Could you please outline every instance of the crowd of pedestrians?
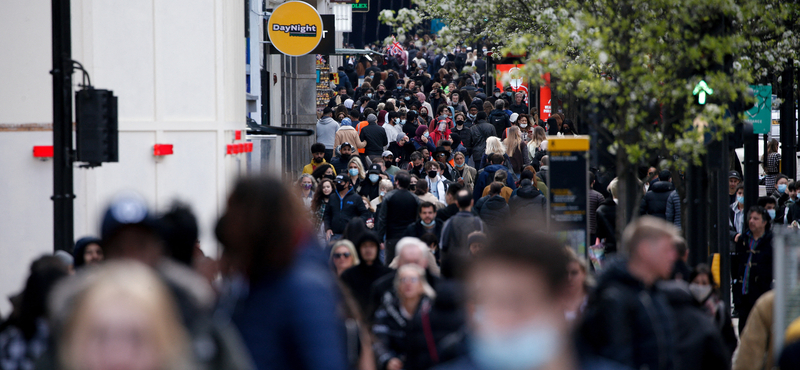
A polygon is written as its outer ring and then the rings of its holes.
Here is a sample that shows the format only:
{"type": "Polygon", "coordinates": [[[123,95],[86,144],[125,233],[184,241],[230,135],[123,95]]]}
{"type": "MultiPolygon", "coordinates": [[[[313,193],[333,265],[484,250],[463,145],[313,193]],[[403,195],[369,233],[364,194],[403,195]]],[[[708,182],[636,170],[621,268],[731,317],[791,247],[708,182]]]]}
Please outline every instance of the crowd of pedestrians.
{"type": "MultiPolygon", "coordinates": [[[[481,48],[458,48],[451,53],[430,53],[430,45],[413,51],[408,44],[409,57],[401,63],[390,57],[370,63],[362,59],[340,71],[342,84],[319,120],[310,162],[291,185],[274,178],[241,178],[233,188],[213,233],[222,248],[218,259],[206,257],[199,246],[197,222],[188,205],[176,204],[164,214],[155,214],[138,194],[122,193],[113,200],[103,216],[99,237],[79,238],[72,251],[60,251],[32,262],[22,292],[10,298],[14,308],[0,323],[0,369],[331,369],[388,370],[413,369],[544,370],[599,369],[772,369],[773,361],[772,227],[796,224],[800,213],[796,184],[781,174],[770,174],[768,197],[759,198],[759,205],[745,211],[740,173],[730,172],[732,269],[731,273],[735,312],[722,301],[719,282],[707,265],[687,266],[688,249],[681,235],[681,199],[670,171],[650,167],[642,181],[643,197],[638,216],[623,230],[617,230],[617,179],[605,182],[589,172],[588,240],[606,253],[601,264],[593,264],[546,231],[548,199],[548,136],[577,134],[574,124],[557,112],[545,122],[530,114],[525,94],[486,86],[481,48]],[[347,82],[364,80],[355,89],[347,82]]],[[[790,341],[778,364],[790,370],[800,350],[790,341]]]]}

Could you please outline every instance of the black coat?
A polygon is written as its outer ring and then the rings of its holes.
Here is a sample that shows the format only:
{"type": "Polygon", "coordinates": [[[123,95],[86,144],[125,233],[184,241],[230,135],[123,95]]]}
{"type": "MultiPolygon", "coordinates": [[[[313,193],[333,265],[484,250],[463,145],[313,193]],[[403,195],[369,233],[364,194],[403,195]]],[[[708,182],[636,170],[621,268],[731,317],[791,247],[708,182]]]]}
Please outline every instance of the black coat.
{"type": "Polygon", "coordinates": [[[506,128],[510,127],[510,119],[508,114],[503,110],[496,110],[491,111],[486,120],[495,128],[495,136],[501,137],[502,134],[506,128]]]}
{"type": "Polygon", "coordinates": [[[380,278],[388,274],[392,273],[392,269],[381,264],[380,261],[375,261],[372,266],[364,264],[363,262],[344,271],[341,276],[341,280],[350,290],[360,307],[362,312],[367,312],[369,305],[369,301],[372,284],[380,278]]]}
{"type": "Polygon", "coordinates": [[[352,187],[342,199],[339,194],[335,189],[331,195],[323,217],[325,224],[325,228],[332,230],[334,234],[342,234],[345,228],[352,218],[357,217],[363,217],[366,221],[367,210],[361,197],[354,192],[352,187]]]}
{"type": "Polygon", "coordinates": [[[666,215],[668,199],[671,194],[675,189],[672,183],[667,181],[659,181],[650,186],[649,190],[642,200],[640,208],[640,215],[651,215],[666,220],[666,215]]]}
{"type": "Polygon", "coordinates": [[[605,272],[600,276],[597,287],[590,295],[583,320],[577,331],[579,347],[587,353],[609,359],[634,369],[647,368],[653,370],[678,370],[673,365],[675,358],[674,344],[675,333],[673,313],[664,293],[654,287],[647,288],[627,271],[627,261],[621,260],[608,266],[605,272]]]}
{"type": "Polygon", "coordinates": [[[404,236],[408,226],[416,221],[418,210],[419,199],[413,194],[405,189],[396,189],[386,194],[380,208],[375,225],[379,238],[385,237],[387,241],[399,239],[404,236]]]}
{"type": "Polygon", "coordinates": [[[405,237],[413,237],[420,238],[424,235],[430,233],[434,234],[438,240],[439,240],[444,222],[439,219],[435,219],[435,224],[432,230],[427,230],[421,223],[421,221],[417,221],[408,226],[405,233],[405,237]]]}
{"type": "Polygon", "coordinates": [[[546,199],[536,187],[531,185],[522,187],[516,189],[516,195],[510,198],[509,203],[510,213],[513,218],[518,221],[524,221],[526,225],[535,226],[538,228],[542,228],[546,226],[547,211],[546,206],[546,199]]]}
{"type": "Polygon", "coordinates": [[[507,108],[514,113],[523,114],[528,114],[529,110],[528,106],[523,102],[520,104],[512,104],[507,108]]]}
{"type": "Polygon", "coordinates": [[[732,352],[730,353],[721,336],[721,332],[714,323],[713,318],[706,313],[702,307],[694,298],[688,288],[688,284],[683,281],[670,280],[658,284],[659,289],[665,294],[674,313],[675,323],[675,335],[674,339],[676,356],[675,361],[675,369],[688,370],[723,370],[730,369],[732,352]]]}
{"type": "Polygon", "coordinates": [[[597,238],[604,239],[605,253],[615,253],[617,249],[616,246],[616,210],[617,206],[613,199],[610,197],[603,202],[597,210],[597,238]]]}
{"type": "Polygon", "coordinates": [[[470,128],[470,132],[472,149],[472,157],[475,163],[479,163],[486,150],[486,140],[492,136],[497,136],[495,127],[490,124],[486,121],[482,120],[470,128]]]}
{"type": "Polygon", "coordinates": [[[437,213],[436,218],[445,222],[454,215],[459,212],[459,208],[458,208],[457,204],[453,203],[453,204],[448,205],[444,208],[438,210],[437,213]]]}
{"type": "Polygon", "coordinates": [[[369,156],[381,156],[383,152],[384,147],[388,146],[388,139],[384,128],[375,123],[371,123],[361,129],[360,140],[368,142],[365,148],[365,154],[369,156]]]}
{"type": "Polygon", "coordinates": [[[388,150],[391,151],[395,159],[400,159],[399,168],[405,168],[405,164],[409,163],[410,156],[415,150],[414,146],[409,142],[401,146],[395,141],[389,144],[388,150]]]}
{"type": "Polygon", "coordinates": [[[506,222],[509,215],[509,207],[504,198],[499,195],[488,195],[480,199],[475,205],[473,212],[481,218],[489,230],[502,226],[506,222]]]}
{"type": "Polygon", "coordinates": [[[363,196],[367,196],[371,200],[377,198],[380,194],[379,186],[380,178],[377,183],[372,183],[367,177],[363,182],[362,180],[361,188],[359,191],[359,195],[363,196]]]}
{"type": "Polygon", "coordinates": [[[465,120],[465,123],[462,128],[463,129],[458,129],[456,125],[452,130],[451,128],[451,133],[456,134],[460,137],[462,144],[468,151],[468,153],[471,153],[472,145],[472,139],[471,130],[472,124],[465,120]]]}
{"type": "MultiPolygon", "coordinates": [[[[764,235],[758,241],[752,253],[748,245],[751,233],[748,229],[739,239],[735,244],[735,248],[736,254],[731,256],[731,265],[734,272],[734,278],[743,283],[748,261],[751,265],[748,281],[748,293],[751,297],[749,302],[755,302],[758,297],[764,293],[772,289],[773,272],[773,248],[772,243],[773,235],[771,231],[766,231],[764,235]],[[748,258],[752,255],[752,259],[748,258]]],[[[741,292],[742,284],[737,284],[732,288],[737,289],[741,292]]]]}

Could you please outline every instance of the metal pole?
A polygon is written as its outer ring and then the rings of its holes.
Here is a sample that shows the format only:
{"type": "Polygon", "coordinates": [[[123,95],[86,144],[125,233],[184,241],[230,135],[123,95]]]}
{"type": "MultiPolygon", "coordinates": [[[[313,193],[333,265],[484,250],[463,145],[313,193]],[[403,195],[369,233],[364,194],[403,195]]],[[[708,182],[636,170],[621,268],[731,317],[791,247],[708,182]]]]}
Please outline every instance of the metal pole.
{"type": "Polygon", "coordinates": [[[71,78],[73,70],[71,57],[70,6],[70,0],[52,0],[52,47],[53,69],[51,73],[53,77],[53,141],[54,149],[53,168],[54,194],[51,198],[54,203],[54,250],[64,250],[71,251],[74,237],[73,222],[73,172],[72,168],[73,158],[72,135],[72,83],[71,78]]]}
{"type": "MultiPolygon", "coordinates": [[[[728,135],[721,135],[723,136],[720,142],[719,159],[721,164],[716,181],[712,186],[716,187],[716,218],[717,224],[716,233],[713,238],[717,248],[712,247],[712,253],[715,252],[719,253],[720,259],[720,271],[730,271],[730,245],[728,219],[729,219],[730,209],[728,190],[728,155],[729,139],[728,135]]],[[[726,303],[726,307],[731,307],[730,286],[730,274],[721,272],[720,276],[721,298],[726,303]]]]}
{"type": "Polygon", "coordinates": [[[794,93],[794,73],[793,60],[789,59],[782,74],[781,89],[781,96],[782,102],[780,110],[780,136],[782,153],[781,162],[781,172],[791,179],[795,179],[796,171],[797,151],[796,146],[797,132],[794,93]]]}
{"type": "MultiPolygon", "coordinates": [[[[744,124],[744,145],[745,157],[743,178],[744,176],[744,183],[745,213],[752,206],[756,205],[759,193],[758,180],[758,167],[759,163],[758,152],[758,134],[754,134],[752,124],[744,124]]],[[[748,225],[746,221],[747,217],[744,217],[744,226],[742,230],[747,229],[748,225]]]]}

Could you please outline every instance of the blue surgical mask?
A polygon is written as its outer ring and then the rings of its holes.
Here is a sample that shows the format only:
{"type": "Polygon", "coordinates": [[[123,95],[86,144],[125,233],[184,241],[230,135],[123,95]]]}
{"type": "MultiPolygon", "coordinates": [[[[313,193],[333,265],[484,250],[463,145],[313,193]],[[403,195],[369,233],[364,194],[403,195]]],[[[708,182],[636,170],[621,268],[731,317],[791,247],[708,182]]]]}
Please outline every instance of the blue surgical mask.
{"type": "Polygon", "coordinates": [[[779,193],[784,194],[787,188],[787,185],[783,184],[779,184],[777,187],[779,193]]]}
{"type": "Polygon", "coordinates": [[[558,330],[554,328],[547,322],[536,322],[521,325],[509,332],[503,333],[490,333],[478,334],[470,341],[471,355],[479,368],[489,370],[518,370],[537,369],[551,362],[558,353],[561,339],[558,330]]]}
{"type": "Polygon", "coordinates": [[[398,85],[397,88],[397,90],[402,90],[403,88],[403,86],[402,85],[398,85]]]}
{"type": "Polygon", "coordinates": [[[737,201],[738,203],[743,205],[744,203],[744,197],[742,196],[737,196],[737,201]]]}
{"type": "Polygon", "coordinates": [[[426,131],[423,135],[424,137],[429,138],[430,138],[430,134],[427,132],[426,131]]]}
{"type": "Polygon", "coordinates": [[[460,164],[456,164],[454,165],[458,168],[462,168],[464,167],[464,163],[460,164]]]}
{"type": "Polygon", "coordinates": [[[369,180],[373,183],[377,183],[380,178],[381,177],[377,174],[371,174],[369,176],[369,180]]]}
{"type": "Polygon", "coordinates": [[[774,209],[768,209],[767,212],[772,220],[774,220],[776,216],[776,210],[774,209]]]}
{"type": "Polygon", "coordinates": [[[372,93],[368,93],[365,95],[369,98],[372,98],[373,96],[373,94],[372,93]]]}
{"type": "Polygon", "coordinates": [[[380,197],[384,197],[386,193],[385,191],[382,191],[379,193],[380,197]]]}
{"type": "Polygon", "coordinates": [[[348,174],[349,172],[350,176],[358,176],[359,174],[359,170],[354,168],[353,169],[349,169],[348,174]]]}
{"type": "Polygon", "coordinates": [[[406,122],[406,120],[404,119],[400,120],[399,121],[399,122],[401,126],[405,124],[406,122]]]}
{"type": "Polygon", "coordinates": [[[423,222],[425,221],[420,221],[423,226],[426,227],[432,227],[436,223],[435,219],[429,223],[423,222]]]}
{"type": "Polygon", "coordinates": [[[404,96],[404,100],[409,101],[411,100],[411,97],[410,96],[406,96],[405,98],[404,96]]]}

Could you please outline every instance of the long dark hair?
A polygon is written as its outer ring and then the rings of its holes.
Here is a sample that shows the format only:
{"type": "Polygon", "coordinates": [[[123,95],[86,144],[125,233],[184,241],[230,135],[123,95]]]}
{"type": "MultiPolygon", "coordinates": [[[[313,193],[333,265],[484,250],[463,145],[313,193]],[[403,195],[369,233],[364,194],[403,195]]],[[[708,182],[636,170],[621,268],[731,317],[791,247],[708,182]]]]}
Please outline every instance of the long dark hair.
{"type": "Polygon", "coordinates": [[[327,196],[325,196],[322,190],[323,184],[327,182],[331,184],[332,192],[335,191],[335,186],[332,180],[327,178],[321,179],[313,196],[312,201],[312,210],[316,211],[321,207],[322,203],[327,196]]]}
{"type": "Polygon", "coordinates": [[[224,247],[223,256],[231,263],[231,267],[238,270],[248,276],[251,282],[256,282],[264,275],[284,270],[294,261],[296,249],[311,228],[307,215],[299,200],[288,186],[279,180],[271,177],[261,178],[241,178],[234,187],[227,203],[227,209],[218,222],[217,235],[224,247]]]}
{"type": "Polygon", "coordinates": [[[5,330],[9,326],[13,325],[21,331],[26,340],[30,340],[36,333],[38,319],[45,317],[47,300],[50,292],[55,284],[61,279],[68,275],[67,267],[57,257],[51,256],[42,256],[31,264],[29,277],[27,279],[24,291],[21,294],[21,301],[17,315],[12,316],[9,320],[0,325],[0,331],[5,330]]]}
{"type": "Polygon", "coordinates": [[[333,168],[333,166],[327,163],[326,163],[319,165],[317,168],[312,171],[311,175],[316,181],[320,181],[320,180],[324,175],[328,168],[333,168]]]}

